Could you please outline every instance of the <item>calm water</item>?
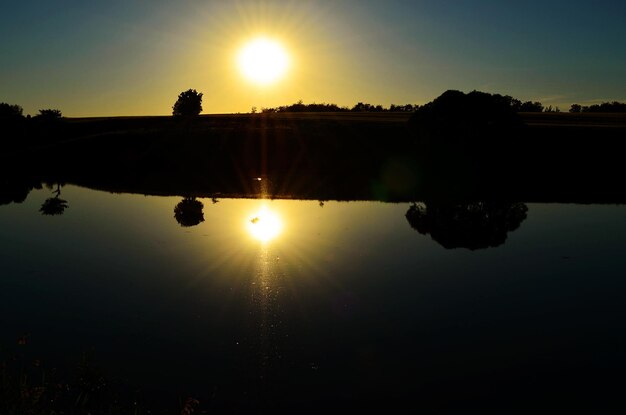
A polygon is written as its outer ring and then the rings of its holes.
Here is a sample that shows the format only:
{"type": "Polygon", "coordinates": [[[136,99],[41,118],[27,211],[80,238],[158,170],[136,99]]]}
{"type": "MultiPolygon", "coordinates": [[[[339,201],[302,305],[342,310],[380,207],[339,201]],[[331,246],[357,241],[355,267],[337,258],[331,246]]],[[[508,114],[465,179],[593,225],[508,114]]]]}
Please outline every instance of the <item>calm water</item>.
{"type": "MultiPolygon", "coordinates": [[[[86,351],[109,382],[132,392],[143,408],[178,408],[180,398],[197,397],[200,411],[271,409],[309,410],[339,406],[353,409],[369,405],[395,406],[408,401],[417,410],[495,406],[506,412],[524,407],[623,404],[626,335],[626,207],[610,205],[519,204],[517,222],[482,247],[446,249],[450,244],[469,245],[477,228],[453,233],[449,219],[458,213],[442,210],[416,230],[406,218],[410,204],[238,199],[201,199],[203,220],[196,226],[180,226],[173,211],[182,198],[116,194],[65,186],[59,197],[69,204],[62,215],[41,215],[43,201],[54,196],[50,189],[34,190],[23,204],[0,205],[0,361],[20,352],[67,377],[86,351]]],[[[483,216],[511,220],[508,211],[483,216]]],[[[486,233],[499,233],[487,225],[486,233]]],[[[197,211],[186,216],[197,219],[197,211]]]]}

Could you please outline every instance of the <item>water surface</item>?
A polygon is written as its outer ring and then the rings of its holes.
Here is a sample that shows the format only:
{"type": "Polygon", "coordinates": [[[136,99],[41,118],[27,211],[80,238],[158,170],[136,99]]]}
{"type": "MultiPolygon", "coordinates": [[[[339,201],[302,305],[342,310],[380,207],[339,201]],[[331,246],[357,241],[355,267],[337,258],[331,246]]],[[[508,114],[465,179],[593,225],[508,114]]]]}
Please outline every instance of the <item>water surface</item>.
{"type": "MultiPolygon", "coordinates": [[[[62,214],[44,215],[39,209],[56,194],[47,188],[33,191],[24,202],[0,206],[0,339],[2,360],[17,352],[68,375],[87,351],[112,385],[136,392],[142,408],[176,408],[181,397],[196,397],[202,410],[286,409],[304,411],[332,407],[359,408],[374,404],[389,408],[407,402],[421,410],[494,406],[506,410],[548,403],[556,407],[619,403],[623,384],[615,381],[625,370],[626,322],[626,206],[615,205],[528,204],[512,226],[488,243],[463,247],[477,228],[457,240],[454,250],[438,235],[455,233],[445,212],[432,217],[428,232],[419,232],[405,217],[412,205],[400,203],[238,199],[197,199],[203,204],[197,226],[181,226],[174,213],[182,198],[107,193],[66,185],[57,196],[68,203],[62,214]],[[15,343],[26,335],[27,345],[15,343]]],[[[508,214],[494,215],[491,210],[483,217],[512,217],[508,214]]]]}

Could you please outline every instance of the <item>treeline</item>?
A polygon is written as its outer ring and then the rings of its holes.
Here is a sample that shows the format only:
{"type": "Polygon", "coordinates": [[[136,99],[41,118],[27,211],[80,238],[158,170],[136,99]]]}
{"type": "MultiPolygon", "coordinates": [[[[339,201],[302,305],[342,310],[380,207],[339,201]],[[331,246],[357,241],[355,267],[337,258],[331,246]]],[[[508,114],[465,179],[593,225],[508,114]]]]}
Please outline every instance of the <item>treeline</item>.
{"type": "MultiPolygon", "coordinates": [[[[0,105],[0,120],[17,120],[25,118],[30,119],[30,115],[24,117],[23,113],[23,109],[21,106],[2,102],[0,105]]],[[[62,112],[57,109],[41,109],[37,115],[32,118],[45,119],[57,119],[62,118],[62,112]]]]}
{"type": "Polygon", "coordinates": [[[24,116],[23,109],[20,105],[11,104],[0,102],[0,128],[2,139],[0,139],[0,153],[7,151],[25,147],[31,145],[37,145],[59,139],[64,136],[63,132],[67,124],[64,120],[61,111],[57,109],[42,109],[34,116],[28,115],[24,116]]]}
{"type": "MultiPolygon", "coordinates": [[[[276,107],[265,108],[261,108],[260,113],[283,113],[306,112],[407,112],[412,113],[419,109],[421,105],[413,104],[392,104],[388,107],[360,102],[351,107],[341,106],[331,103],[315,103],[305,104],[300,100],[294,104],[276,107]]],[[[559,112],[558,107],[554,108],[551,106],[545,107],[539,102],[528,101],[524,102],[507,95],[493,94],[496,99],[517,112],[559,112]]],[[[252,107],[251,113],[255,113],[259,112],[257,107],[252,107]]]]}
{"type": "MultiPolygon", "coordinates": [[[[360,102],[352,107],[343,106],[341,107],[335,104],[319,103],[304,104],[302,100],[301,100],[296,103],[288,105],[270,108],[261,108],[260,113],[277,113],[300,112],[412,112],[419,108],[419,105],[407,104],[402,105],[392,104],[388,107],[384,107],[381,105],[376,105],[360,102]]],[[[253,107],[251,113],[257,113],[257,108],[253,107]]]]}
{"type": "MultiPolygon", "coordinates": [[[[301,100],[296,103],[289,105],[267,108],[261,108],[260,113],[279,113],[302,112],[414,112],[420,108],[420,105],[414,104],[410,104],[400,105],[392,104],[388,107],[360,102],[352,107],[340,106],[330,103],[317,103],[305,104],[301,100]]],[[[517,112],[561,112],[560,108],[551,105],[545,106],[540,101],[522,101],[509,95],[491,94],[495,101],[509,107],[517,112]]],[[[568,112],[575,113],[585,112],[610,113],[626,112],[626,103],[622,103],[616,101],[588,106],[582,106],[578,104],[573,104],[568,112]]],[[[257,113],[257,107],[253,107],[251,113],[257,113]]]]}
{"type": "Polygon", "coordinates": [[[626,103],[622,103],[615,101],[611,102],[605,102],[600,104],[596,104],[588,106],[583,106],[579,104],[572,104],[569,112],[572,113],[621,113],[626,112],[626,103]]]}

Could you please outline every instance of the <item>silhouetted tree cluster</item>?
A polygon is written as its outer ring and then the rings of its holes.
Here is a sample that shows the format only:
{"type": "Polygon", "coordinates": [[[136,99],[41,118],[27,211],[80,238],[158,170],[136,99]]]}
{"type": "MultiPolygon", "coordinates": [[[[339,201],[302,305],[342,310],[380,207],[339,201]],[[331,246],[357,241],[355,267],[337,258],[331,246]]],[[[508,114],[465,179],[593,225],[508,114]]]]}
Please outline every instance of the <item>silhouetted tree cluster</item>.
{"type": "Polygon", "coordinates": [[[383,112],[384,108],[380,105],[374,105],[366,103],[360,102],[353,107],[352,107],[350,111],[355,112],[383,112]]]}
{"type": "Polygon", "coordinates": [[[463,248],[474,250],[502,245],[506,241],[508,232],[516,230],[527,216],[527,206],[523,203],[489,202],[470,202],[456,204],[452,203],[446,204],[428,203],[411,205],[405,216],[412,228],[425,235],[430,234],[432,238],[446,249],[463,248]]]}
{"type": "Polygon", "coordinates": [[[542,103],[537,101],[527,101],[523,102],[520,100],[507,95],[501,96],[498,94],[492,94],[497,99],[501,99],[509,105],[514,111],[519,112],[540,112],[544,111],[544,107],[542,103]]]}
{"type": "MultiPolygon", "coordinates": [[[[290,105],[271,108],[262,108],[261,113],[279,113],[302,112],[411,112],[418,108],[418,105],[409,104],[401,105],[391,104],[390,107],[386,108],[381,105],[373,105],[360,102],[351,108],[347,107],[341,107],[335,104],[319,103],[304,104],[302,100],[290,105]]],[[[255,113],[256,107],[253,107],[252,113],[255,113]]]]}
{"type": "Polygon", "coordinates": [[[5,120],[18,119],[23,117],[23,109],[21,106],[2,102],[0,105],[0,120],[5,120]]]}
{"type": "Polygon", "coordinates": [[[203,94],[200,92],[198,92],[194,89],[189,89],[189,90],[181,92],[178,97],[177,100],[173,106],[173,116],[195,116],[199,115],[202,110],[202,98],[203,94]]]}
{"type": "Polygon", "coordinates": [[[21,203],[25,201],[29,193],[34,189],[41,189],[42,187],[41,182],[37,180],[26,178],[21,178],[17,180],[10,180],[6,178],[2,178],[0,181],[0,205],[3,205],[13,203],[21,203]]]}
{"type": "Polygon", "coordinates": [[[524,102],[511,96],[507,95],[494,94],[490,94],[493,101],[502,106],[507,106],[517,112],[541,112],[544,110],[544,106],[539,102],[528,101],[524,102]]]}
{"type": "Polygon", "coordinates": [[[272,108],[262,108],[261,111],[263,113],[276,113],[299,112],[346,112],[350,110],[346,107],[340,107],[335,104],[320,103],[304,104],[302,100],[300,100],[294,104],[272,108]]]}
{"type": "Polygon", "coordinates": [[[484,185],[488,180],[505,176],[513,164],[510,163],[515,157],[525,125],[520,116],[510,104],[509,99],[500,95],[474,91],[467,94],[450,89],[431,102],[422,106],[412,114],[409,120],[409,128],[412,134],[419,163],[425,175],[442,180],[438,187],[445,187],[449,183],[465,183],[464,187],[471,187],[470,183],[479,183],[484,185]]]}
{"type": "Polygon", "coordinates": [[[617,101],[611,102],[605,102],[600,104],[596,104],[588,106],[583,106],[579,104],[572,104],[569,111],[571,113],[621,113],[626,112],[626,103],[622,103],[617,101]]]}
{"type": "Polygon", "coordinates": [[[53,120],[62,118],[62,112],[58,109],[41,109],[40,111],[39,109],[39,114],[34,117],[36,118],[48,120],[53,120]]]}
{"type": "Polygon", "coordinates": [[[5,103],[0,103],[0,128],[2,129],[2,133],[0,133],[0,151],[13,148],[20,145],[19,143],[25,135],[28,119],[23,116],[23,111],[22,107],[18,105],[5,103]]]}
{"type": "Polygon", "coordinates": [[[537,101],[533,102],[531,101],[528,101],[521,103],[518,108],[517,106],[513,106],[513,110],[514,109],[519,112],[541,112],[545,109],[544,108],[543,104],[537,101]]]}
{"type": "MultiPolygon", "coordinates": [[[[18,105],[13,105],[6,103],[0,103],[0,119],[19,119],[23,118],[23,108],[18,105]]],[[[44,119],[57,119],[62,118],[62,112],[58,109],[40,109],[38,114],[33,118],[44,119]]]]}
{"type": "MultiPolygon", "coordinates": [[[[284,106],[269,108],[262,108],[261,113],[309,112],[414,112],[421,107],[416,104],[403,104],[405,105],[392,104],[388,107],[359,102],[350,108],[345,106],[341,107],[335,104],[319,103],[304,104],[302,100],[296,103],[284,106]]],[[[541,102],[534,101],[529,101],[523,102],[508,95],[492,94],[493,99],[504,105],[508,106],[517,112],[541,112],[545,110],[558,112],[558,107],[554,109],[550,106],[547,110],[541,102]]],[[[256,113],[256,107],[253,107],[252,113],[256,113]]]]}
{"type": "Polygon", "coordinates": [[[391,104],[389,108],[390,113],[391,112],[412,112],[416,110],[419,106],[420,105],[407,104],[401,105],[391,104]]]}
{"type": "Polygon", "coordinates": [[[448,90],[434,100],[418,108],[411,117],[409,121],[417,136],[418,140],[425,144],[442,144],[446,146],[457,145],[468,140],[474,140],[468,144],[472,146],[489,138],[505,139],[508,133],[521,127],[523,122],[517,113],[515,105],[511,105],[511,97],[477,91],[473,91],[467,94],[454,90],[448,90]]]}
{"type": "Polygon", "coordinates": [[[373,105],[366,103],[359,102],[349,110],[355,112],[413,112],[420,106],[411,104],[406,104],[402,105],[392,104],[387,108],[386,108],[381,105],[373,105]]]}
{"type": "Polygon", "coordinates": [[[579,104],[572,104],[569,111],[571,113],[578,113],[582,112],[582,106],[579,104]]]}

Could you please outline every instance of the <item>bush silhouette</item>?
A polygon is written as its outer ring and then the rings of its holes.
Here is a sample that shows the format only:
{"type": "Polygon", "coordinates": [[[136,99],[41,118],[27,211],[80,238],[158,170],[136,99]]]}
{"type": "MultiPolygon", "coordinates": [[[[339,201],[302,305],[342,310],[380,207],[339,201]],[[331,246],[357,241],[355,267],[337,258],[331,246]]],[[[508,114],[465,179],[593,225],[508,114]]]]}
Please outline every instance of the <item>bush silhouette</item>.
{"type": "Polygon", "coordinates": [[[198,92],[194,89],[189,89],[189,90],[181,92],[178,97],[178,98],[173,107],[173,116],[194,116],[199,115],[202,110],[202,98],[203,94],[198,92]]]}

